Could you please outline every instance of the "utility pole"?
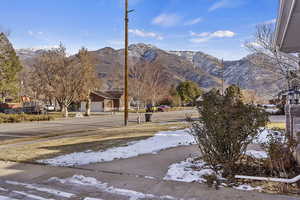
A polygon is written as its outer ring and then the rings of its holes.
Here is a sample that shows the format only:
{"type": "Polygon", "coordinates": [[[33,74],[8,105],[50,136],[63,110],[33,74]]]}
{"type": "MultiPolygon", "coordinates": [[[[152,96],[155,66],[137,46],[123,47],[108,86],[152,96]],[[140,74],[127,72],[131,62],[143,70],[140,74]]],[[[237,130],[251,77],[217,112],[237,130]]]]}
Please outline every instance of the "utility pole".
{"type": "Polygon", "coordinates": [[[128,15],[129,11],[128,10],[128,0],[125,0],[125,59],[124,80],[124,86],[125,94],[124,101],[125,106],[124,111],[124,125],[127,126],[128,124],[128,20],[129,22],[128,15]]]}

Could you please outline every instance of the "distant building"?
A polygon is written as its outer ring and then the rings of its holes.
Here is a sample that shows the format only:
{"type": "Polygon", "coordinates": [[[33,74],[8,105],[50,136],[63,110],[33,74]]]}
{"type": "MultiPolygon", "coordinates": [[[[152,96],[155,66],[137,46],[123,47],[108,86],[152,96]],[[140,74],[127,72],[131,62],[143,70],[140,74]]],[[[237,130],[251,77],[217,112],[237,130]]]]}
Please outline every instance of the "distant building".
{"type": "MultiPolygon", "coordinates": [[[[124,109],[124,95],[123,91],[95,91],[90,94],[91,101],[91,112],[96,112],[115,111],[119,111],[124,109]]],[[[80,110],[81,112],[85,112],[86,110],[86,102],[84,101],[80,103],[80,110]]]]}

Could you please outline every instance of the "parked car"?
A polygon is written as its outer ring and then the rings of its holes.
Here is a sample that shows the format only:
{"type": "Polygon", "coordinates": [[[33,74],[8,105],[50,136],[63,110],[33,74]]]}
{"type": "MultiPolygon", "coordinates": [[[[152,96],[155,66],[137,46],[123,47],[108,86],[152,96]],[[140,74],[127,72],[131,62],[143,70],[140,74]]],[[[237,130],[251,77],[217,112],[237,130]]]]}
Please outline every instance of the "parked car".
{"type": "Polygon", "coordinates": [[[22,108],[8,108],[10,109],[5,109],[4,112],[6,114],[20,114],[24,113],[22,108]]]}
{"type": "Polygon", "coordinates": [[[51,112],[51,111],[55,111],[55,106],[53,105],[46,105],[45,107],[46,111],[51,112]]]}
{"type": "Polygon", "coordinates": [[[165,112],[169,111],[171,107],[166,105],[160,105],[162,106],[158,106],[157,109],[158,112],[165,112]]]}
{"type": "Polygon", "coordinates": [[[23,107],[23,112],[27,114],[45,114],[45,109],[43,107],[39,106],[33,106],[29,107],[23,107]]]}
{"type": "Polygon", "coordinates": [[[279,107],[278,109],[276,105],[272,104],[266,104],[262,105],[262,106],[267,113],[272,114],[276,114],[280,112],[280,111],[279,107]]]}

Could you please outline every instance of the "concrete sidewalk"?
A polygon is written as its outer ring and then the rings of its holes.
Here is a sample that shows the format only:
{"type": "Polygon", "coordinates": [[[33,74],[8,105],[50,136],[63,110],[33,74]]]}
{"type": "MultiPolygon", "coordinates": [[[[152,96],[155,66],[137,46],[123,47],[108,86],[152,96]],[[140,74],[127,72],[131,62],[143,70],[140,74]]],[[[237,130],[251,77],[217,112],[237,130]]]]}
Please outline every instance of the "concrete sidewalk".
{"type": "MultiPolygon", "coordinates": [[[[196,146],[189,146],[187,147],[179,147],[162,151],[157,154],[142,155],[138,157],[104,163],[81,166],[77,168],[72,168],[56,167],[28,164],[24,164],[8,162],[0,162],[0,183],[2,188],[6,188],[8,191],[0,193],[3,196],[11,196],[15,195],[13,191],[24,191],[31,192],[46,199],[50,199],[51,195],[47,193],[43,193],[36,191],[32,191],[28,189],[9,185],[5,181],[10,180],[32,184],[37,184],[41,187],[55,189],[74,194],[70,199],[83,199],[87,197],[106,199],[130,199],[130,197],[123,195],[110,193],[102,190],[93,185],[86,186],[73,184],[63,184],[59,182],[48,182],[49,178],[56,177],[63,179],[71,177],[74,175],[83,175],[86,177],[94,177],[99,181],[107,183],[110,186],[124,190],[128,190],[153,195],[153,198],[144,198],[147,199],[167,199],[165,195],[178,199],[222,200],[293,200],[300,199],[300,197],[285,196],[279,195],[273,195],[255,192],[246,192],[223,187],[219,190],[212,189],[203,184],[193,183],[188,183],[162,180],[170,164],[176,163],[184,160],[192,154],[198,154],[196,146]],[[149,175],[156,179],[147,178],[149,175]]],[[[65,198],[53,198],[56,199],[67,199],[65,198]]]]}

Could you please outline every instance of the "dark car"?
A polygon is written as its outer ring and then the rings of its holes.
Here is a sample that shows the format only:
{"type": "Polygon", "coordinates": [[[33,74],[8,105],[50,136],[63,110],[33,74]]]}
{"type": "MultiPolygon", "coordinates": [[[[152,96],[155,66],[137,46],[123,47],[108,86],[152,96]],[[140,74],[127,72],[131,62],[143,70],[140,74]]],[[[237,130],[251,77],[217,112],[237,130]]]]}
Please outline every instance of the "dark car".
{"type": "Polygon", "coordinates": [[[23,113],[23,109],[21,108],[8,108],[10,109],[5,109],[4,112],[6,114],[22,114],[23,113]]]}
{"type": "Polygon", "coordinates": [[[158,112],[166,112],[170,110],[170,106],[164,105],[160,105],[162,106],[158,106],[157,109],[158,112]]]}

